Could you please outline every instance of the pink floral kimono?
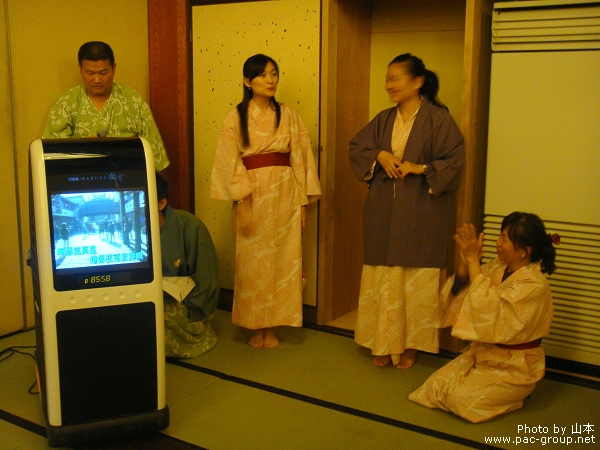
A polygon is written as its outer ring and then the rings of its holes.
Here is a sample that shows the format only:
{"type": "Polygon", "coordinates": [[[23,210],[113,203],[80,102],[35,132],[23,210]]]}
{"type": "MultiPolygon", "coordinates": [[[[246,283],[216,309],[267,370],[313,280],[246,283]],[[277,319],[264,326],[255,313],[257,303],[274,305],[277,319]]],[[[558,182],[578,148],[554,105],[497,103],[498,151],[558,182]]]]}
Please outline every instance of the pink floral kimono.
{"type": "Polygon", "coordinates": [[[285,104],[281,104],[281,118],[279,127],[275,130],[276,112],[270,109],[262,113],[254,102],[250,101],[248,112],[249,147],[243,148],[238,112],[235,108],[227,114],[219,136],[212,174],[210,196],[216,199],[244,202],[234,205],[233,214],[236,250],[236,260],[232,322],[247,329],[257,329],[286,325],[298,327],[302,325],[302,257],[301,234],[301,207],[317,199],[321,192],[316,166],[309,139],[308,132],[296,112],[285,104]],[[247,170],[242,158],[270,153],[289,153],[289,166],[269,166],[247,170]],[[239,217],[241,207],[251,218],[251,224],[242,224],[239,217]]]}
{"type": "Polygon", "coordinates": [[[461,291],[455,296],[451,293],[454,277],[449,278],[441,294],[451,301],[441,327],[453,325],[452,335],[462,339],[473,341],[468,350],[437,371],[418,389],[409,395],[409,400],[431,408],[439,408],[453,413],[471,422],[482,422],[522,407],[524,399],[529,396],[545,372],[545,357],[538,340],[548,335],[553,315],[551,290],[538,262],[519,269],[502,282],[506,265],[496,259],[482,267],[483,274],[479,275],[468,288],[461,291]]]}

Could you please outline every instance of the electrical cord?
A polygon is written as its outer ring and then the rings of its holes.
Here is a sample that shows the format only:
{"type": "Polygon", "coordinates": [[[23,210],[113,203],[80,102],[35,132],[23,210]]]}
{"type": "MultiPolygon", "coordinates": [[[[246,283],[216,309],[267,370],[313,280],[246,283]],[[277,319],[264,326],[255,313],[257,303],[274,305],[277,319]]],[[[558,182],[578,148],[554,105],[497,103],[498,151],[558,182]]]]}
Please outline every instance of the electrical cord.
{"type": "MultiPolygon", "coordinates": [[[[12,356],[16,353],[28,356],[32,358],[35,362],[36,360],[34,355],[25,351],[20,351],[23,349],[35,349],[35,346],[12,346],[0,351],[0,363],[6,360],[12,356]]],[[[37,390],[33,390],[37,384],[37,380],[29,387],[28,392],[30,394],[35,395],[39,394],[37,390]]]]}

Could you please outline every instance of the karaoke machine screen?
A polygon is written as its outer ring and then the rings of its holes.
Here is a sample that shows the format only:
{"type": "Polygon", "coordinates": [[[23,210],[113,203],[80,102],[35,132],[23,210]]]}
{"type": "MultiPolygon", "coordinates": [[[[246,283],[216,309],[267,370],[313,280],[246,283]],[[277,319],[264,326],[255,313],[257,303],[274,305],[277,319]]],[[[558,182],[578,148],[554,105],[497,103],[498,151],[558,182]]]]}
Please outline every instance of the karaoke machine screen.
{"type": "Polygon", "coordinates": [[[141,190],[112,190],[99,192],[50,193],[51,207],[51,222],[53,241],[53,261],[56,274],[67,273],[88,273],[96,271],[104,276],[109,273],[109,268],[120,269],[131,267],[148,266],[148,251],[147,208],[145,192],[141,190]]]}

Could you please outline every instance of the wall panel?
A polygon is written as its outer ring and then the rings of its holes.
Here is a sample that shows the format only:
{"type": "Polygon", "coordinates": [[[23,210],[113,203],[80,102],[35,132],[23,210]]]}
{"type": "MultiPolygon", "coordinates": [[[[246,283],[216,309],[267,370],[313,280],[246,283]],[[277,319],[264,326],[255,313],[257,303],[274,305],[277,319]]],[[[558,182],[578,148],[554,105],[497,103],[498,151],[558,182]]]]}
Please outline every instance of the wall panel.
{"type": "Polygon", "coordinates": [[[12,95],[10,79],[9,43],[8,26],[8,17],[6,13],[6,0],[0,2],[0,118],[0,158],[3,162],[2,176],[0,176],[0,191],[4,193],[2,205],[0,209],[0,222],[2,226],[3,237],[0,241],[0,285],[2,296],[0,303],[0,336],[23,328],[22,275],[22,262],[19,250],[18,227],[19,210],[17,204],[17,198],[18,192],[15,179],[16,165],[13,136],[12,105],[12,95]]]}
{"type": "Polygon", "coordinates": [[[387,66],[393,58],[403,53],[410,53],[422,59],[427,69],[434,71],[440,80],[439,98],[448,106],[456,122],[460,124],[462,104],[462,86],[465,26],[465,0],[447,0],[442,10],[435,0],[427,0],[416,2],[401,2],[386,0],[374,0],[373,19],[371,65],[370,117],[374,117],[381,110],[392,107],[384,87],[387,66]]]}

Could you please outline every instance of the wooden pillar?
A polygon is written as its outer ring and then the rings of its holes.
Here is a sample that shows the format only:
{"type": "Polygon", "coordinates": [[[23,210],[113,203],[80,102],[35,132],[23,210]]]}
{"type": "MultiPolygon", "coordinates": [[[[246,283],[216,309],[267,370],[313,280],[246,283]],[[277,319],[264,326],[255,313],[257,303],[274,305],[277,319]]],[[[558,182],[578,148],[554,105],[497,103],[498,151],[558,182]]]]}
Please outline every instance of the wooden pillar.
{"type": "Polygon", "coordinates": [[[369,122],[369,70],[354,70],[370,66],[371,4],[362,0],[323,1],[321,96],[321,144],[323,148],[320,161],[320,175],[324,191],[320,203],[319,228],[318,289],[318,323],[322,325],[357,309],[363,260],[362,243],[362,207],[366,194],[366,185],[358,181],[352,172],[349,163],[349,143],[352,137],[369,122]]]}
{"type": "MultiPolygon", "coordinates": [[[[491,72],[491,19],[493,0],[467,0],[465,16],[465,32],[461,128],[465,141],[465,163],[462,173],[462,181],[458,196],[457,219],[457,226],[466,223],[473,223],[478,230],[482,230],[485,194],[485,181],[488,121],[490,76],[491,72]]],[[[440,330],[440,348],[458,353],[467,343],[450,335],[451,328],[440,330]]],[[[452,274],[454,269],[449,261],[448,275],[452,274]]],[[[455,251],[454,262],[458,264],[459,254],[455,251]]]]}
{"type": "Polygon", "coordinates": [[[466,9],[464,66],[463,73],[463,96],[461,129],[465,139],[465,152],[466,160],[462,175],[463,177],[459,193],[457,225],[467,222],[473,223],[480,231],[482,227],[485,195],[485,179],[487,144],[490,78],[491,70],[491,19],[493,4],[493,0],[467,0],[466,9]]]}
{"type": "Polygon", "coordinates": [[[150,106],[162,136],[171,164],[163,173],[170,183],[170,202],[174,207],[194,212],[194,175],[191,113],[190,62],[190,6],[188,0],[148,0],[150,106]]]}

